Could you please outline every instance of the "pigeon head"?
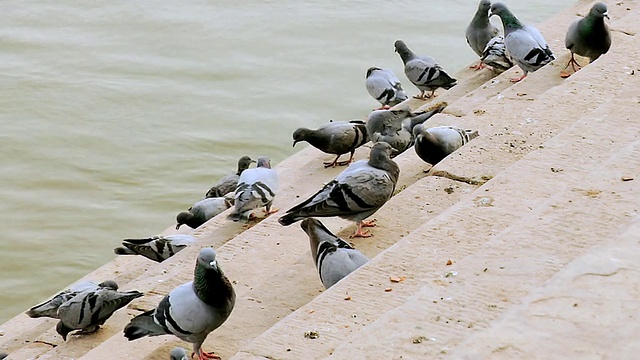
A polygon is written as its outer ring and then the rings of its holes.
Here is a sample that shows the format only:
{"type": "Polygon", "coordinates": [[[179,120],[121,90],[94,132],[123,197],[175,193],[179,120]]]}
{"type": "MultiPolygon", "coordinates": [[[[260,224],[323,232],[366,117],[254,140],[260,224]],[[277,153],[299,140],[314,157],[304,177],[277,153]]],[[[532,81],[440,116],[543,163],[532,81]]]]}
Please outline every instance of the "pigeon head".
{"type": "Polygon", "coordinates": [[[271,168],[271,165],[269,157],[265,156],[262,156],[258,158],[257,163],[257,167],[261,167],[269,169],[271,168]]]}
{"type": "Polygon", "coordinates": [[[312,132],[312,130],[305,128],[299,128],[295,130],[293,134],[293,138],[294,142],[293,141],[293,146],[294,148],[296,144],[301,141],[305,141],[311,136],[312,132]]]}
{"type": "Polygon", "coordinates": [[[117,291],[119,287],[117,283],[113,280],[107,280],[98,284],[99,287],[106,288],[116,291],[117,291]]]}
{"type": "Polygon", "coordinates": [[[369,161],[370,163],[372,160],[377,161],[386,160],[390,160],[392,156],[398,153],[396,149],[395,149],[389,144],[385,142],[376,142],[373,146],[370,152],[369,161]]]}
{"type": "Polygon", "coordinates": [[[170,360],[188,360],[189,358],[185,349],[180,347],[176,347],[171,350],[170,355],[170,360]]]}
{"type": "Polygon", "coordinates": [[[398,53],[405,64],[416,57],[415,55],[407,46],[402,40],[398,40],[394,42],[395,52],[398,53]]]}
{"type": "Polygon", "coordinates": [[[491,1],[489,0],[482,0],[479,2],[478,9],[478,10],[486,13],[490,10],[491,6],[491,1]]]}
{"type": "Polygon", "coordinates": [[[518,20],[512,12],[508,9],[506,5],[500,2],[492,3],[490,10],[491,10],[490,16],[496,15],[500,17],[506,34],[516,29],[519,29],[523,27],[522,23],[518,20]]]}
{"type": "Polygon", "coordinates": [[[602,2],[597,2],[599,3],[594,4],[591,9],[589,13],[590,16],[592,16],[596,18],[602,18],[607,17],[605,18],[609,19],[607,6],[606,4],[602,2]]]}
{"type": "Polygon", "coordinates": [[[371,67],[367,70],[366,74],[366,78],[368,78],[374,71],[378,71],[382,69],[381,68],[375,67],[371,67]]]}
{"type": "Polygon", "coordinates": [[[67,336],[70,332],[74,330],[75,329],[70,328],[65,325],[64,325],[62,321],[59,321],[56,326],[56,330],[58,334],[62,336],[63,340],[65,341],[67,340],[67,336]]]}
{"type": "Polygon", "coordinates": [[[185,224],[189,223],[194,218],[194,214],[190,212],[182,212],[177,215],[176,220],[177,221],[176,230],[179,230],[180,227],[185,224]]]}
{"type": "Polygon", "coordinates": [[[251,159],[249,156],[244,156],[239,159],[238,164],[237,175],[240,175],[244,170],[248,169],[251,163],[256,163],[256,161],[251,159]]]}
{"type": "Polygon", "coordinates": [[[205,269],[212,269],[218,271],[218,265],[216,259],[216,253],[214,249],[208,247],[204,247],[206,248],[201,249],[197,261],[197,267],[201,267],[205,269]]]}

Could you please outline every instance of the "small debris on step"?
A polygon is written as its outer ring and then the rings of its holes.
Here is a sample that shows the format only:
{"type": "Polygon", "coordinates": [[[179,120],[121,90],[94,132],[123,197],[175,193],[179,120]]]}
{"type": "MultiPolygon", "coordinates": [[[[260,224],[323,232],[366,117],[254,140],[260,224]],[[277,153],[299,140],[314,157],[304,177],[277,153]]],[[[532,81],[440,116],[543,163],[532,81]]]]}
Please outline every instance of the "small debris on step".
{"type": "Polygon", "coordinates": [[[623,176],[621,179],[621,180],[626,182],[627,181],[631,181],[635,179],[632,177],[627,176],[623,176]]]}
{"type": "Polygon", "coordinates": [[[307,331],[304,333],[304,337],[307,338],[311,339],[315,339],[319,338],[319,334],[318,332],[314,330],[315,331],[307,331]]]}

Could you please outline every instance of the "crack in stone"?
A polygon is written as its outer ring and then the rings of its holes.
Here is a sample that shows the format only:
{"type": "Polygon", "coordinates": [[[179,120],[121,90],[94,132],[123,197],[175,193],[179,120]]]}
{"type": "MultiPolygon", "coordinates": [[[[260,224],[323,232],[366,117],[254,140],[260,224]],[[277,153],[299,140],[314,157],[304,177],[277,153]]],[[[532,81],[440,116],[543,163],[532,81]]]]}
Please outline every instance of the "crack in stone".
{"type": "Polygon", "coordinates": [[[39,343],[51,346],[53,348],[57,347],[58,345],[56,344],[41,340],[35,340],[37,341],[33,341],[33,343],[39,343]]]}
{"type": "Polygon", "coordinates": [[[428,175],[432,176],[443,177],[455,181],[466,183],[470,185],[479,186],[484,185],[489,179],[477,180],[472,178],[461,176],[455,175],[443,170],[435,170],[434,172],[432,167],[428,172],[428,175]]]}

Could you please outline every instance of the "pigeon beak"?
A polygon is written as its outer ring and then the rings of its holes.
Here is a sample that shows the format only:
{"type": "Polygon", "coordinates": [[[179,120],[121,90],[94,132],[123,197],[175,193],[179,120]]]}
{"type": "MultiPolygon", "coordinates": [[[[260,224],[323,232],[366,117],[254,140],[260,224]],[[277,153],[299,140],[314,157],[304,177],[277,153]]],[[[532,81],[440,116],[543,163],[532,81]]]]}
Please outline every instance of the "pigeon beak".
{"type": "Polygon", "coordinates": [[[211,268],[217,271],[218,270],[217,261],[213,260],[215,261],[212,261],[208,264],[212,267],[211,268]]]}
{"type": "Polygon", "coordinates": [[[257,161],[255,160],[250,160],[250,163],[257,163],[257,161]]]}
{"type": "Polygon", "coordinates": [[[293,143],[292,147],[296,147],[294,146],[296,145],[298,141],[296,139],[293,143]]]}
{"type": "Polygon", "coordinates": [[[605,17],[610,20],[610,18],[608,14],[608,12],[606,12],[602,15],[605,17]]]}
{"type": "Polygon", "coordinates": [[[391,157],[393,157],[399,154],[399,151],[397,149],[393,148],[391,150],[391,157]]]}
{"type": "Polygon", "coordinates": [[[177,224],[175,228],[176,230],[180,230],[179,229],[182,224],[177,224]]]}

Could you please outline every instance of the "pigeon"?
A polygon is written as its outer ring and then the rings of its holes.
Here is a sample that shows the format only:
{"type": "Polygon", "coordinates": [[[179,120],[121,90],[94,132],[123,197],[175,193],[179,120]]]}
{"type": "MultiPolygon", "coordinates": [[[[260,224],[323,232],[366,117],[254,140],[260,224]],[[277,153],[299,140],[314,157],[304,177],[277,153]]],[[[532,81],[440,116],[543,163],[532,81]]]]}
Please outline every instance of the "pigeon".
{"type": "Polygon", "coordinates": [[[507,53],[503,35],[498,35],[491,39],[487,44],[484,50],[481,58],[481,62],[486,65],[490,67],[495,71],[503,72],[513,67],[513,62],[507,53]]]}
{"type": "Polygon", "coordinates": [[[307,234],[309,238],[311,253],[316,265],[321,281],[326,289],[328,289],[340,280],[367,262],[368,258],[364,256],[361,252],[355,249],[342,239],[336,236],[329,230],[325,227],[323,223],[314,218],[307,218],[301,222],[301,227],[307,234]]]}
{"type": "Polygon", "coordinates": [[[183,348],[179,347],[175,347],[171,350],[170,355],[170,360],[190,360],[189,356],[187,354],[187,350],[183,348]]]}
{"type": "Polygon", "coordinates": [[[205,195],[205,198],[223,197],[227,194],[234,191],[237,185],[240,176],[244,170],[248,169],[251,163],[255,163],[256,161],[251,159],[249,156],[242,156],[238,161],[237,172],[227,175],[222,178],[212,187],[208,191],[205,195]]]}
{"type": "Polygon", "coordinates": [[[527,76],[529,72],[533,72],[555,59],[553,54],[540,32],[533,26],[522,24],[508,8],[503,3],[498,2],[491,4],[491,16],[498,15],[502,22],[505,33],[505,44],[507,52],[512,59],[523,71],[523,76],[511,79],[512,82],[518,82],[522,80],[527,76]]]}
{"type": "MultiPolygon", "coordinates": [[[[482,58],[489,41],[498,35],[499,31],[494,25],[490,23],[488,13],[491,6],[490,0],[480,0],[477,11],[466,29],[465,33],[466,41],[471,48],[478,56],[482,58]]],[[[479,63],[470,67],[476,70],[484,68],[485,64],[481,60],[479,63]]]]}
{"type": "Polygon", "coordinates": [[[240,177],[238,185],[235,191],[235,206],[232,213],[228,215],[228,219],[235,221],[241,221],[246,222],[255,217],[254,210],[261,207],[265,207],[268,215],[278,210],[271,210],[272,203],[278,188],[278,179],[277,172],[271,168],[270,159],[265,156],[261,156],[257,162],[257,167],[244,171],[240,177]]]}
{"type": "Polygon", "coordinates": [[[233,204],[231,197],[217,197],[215,198],[205,198],[195,203],[188,211],[179,213],[176,218],[177,223],[176,230],[178,230],[182,225],[186,225],[194,229],[197,228],[215,216],[230,208],[233,204]]]}
{"type": "Polygon", "coordinates": [[[58,308],[63,304],[70,300],[83,291],[92,291],[101,288],[106,288],[114,290],[118,290],[118,286],[116,282],[112,280],[108,280],[98,284],[88,281],[82,281],[72,285],[67,289],[59,293],[49,300],[30,308],[25,314],[32,318],[47,317],[57,319],[59,319],[58,314],[58,308]]]}
{"type": "Polygon", "coordinates": [[[373,111],[369,116],[366,126],[372,142],[379,142],[384,141],[391,145],[395,151],[392,155],[392,158],[400,154],[413,145],[414,137],[412,132],[414,127],[419,124],[423,123],[434,115],[442,111],[447,105],[444,101],[431,106],[428,110],[417,113],[412,113],[408,107],[401,107],[397,109],[389,110],[381,110],[373,111]]]}
{"type": "Polygon", "coordinates": [[[286,226],[309,217],[325,217],[338,216],[345,219],[355,221],[357,225],[357,230],[351,237],[367,237],[372,236],[362,231],[362,226],[375,226],[374,221],[363,221],[368,217],[372,215],[392,197],[400,172],[399,166],[390,158],[393,148],[385,142],[379,142],[374,144],[370,152],[369,160],[360,160],[353,163],[319,191],[308,199],[288,210],[286,214],[278,219],[281,225],[286,226]]]}
{"type": "Polygon", "coordinates": [[[183,340],[193,344],[193,350],[200,360],[205,360],[220,357],[212,353],[207,353],[202,349],[202,345],[209,333],[216,329],[224,323],[231,313],[235,304],[236,295],[232,285],[219,266],[214,249],[206,247],[201,250],[198,255],[194,272],[194,280],[181,285],[175,288],[161,300],[157,308],[145,312],[133,318],[124,328],[124,335],[130,341],[147,336],[174,335],[183,340]]]}
{"type": "Polygon", "coordinates": [[[330,122],[321,126],[317,130],[312,130],[305,128],[298,128],[293,134],[293,146],[302,141],[306,141],[313,146],[322,151],[329,154],[338,155],[333,162],[324,162],[325,168],[338,165],[343,166],[351,163],[356,149],[369,141],[364,123],[361,119],[352,121],[342,121],[330,122]],[[342,162],[338,162],[340,156],[347,153],[351,153],[349,160],[342,162]]]}
{"type": "Polygon", "coordinates": [[[376,67],[370,67],[366,73],[366,86],[368,93],[382,105],[379,109],[389,108],[390,107],[398,104],[408,99],[408,97],[403,89],[399,80],[391,70],[387,69],[383,69],[376,67]]]}
{"type": "Polygon", "coordinates": [[[580,19],[576,19],[570,26],[565,37],[565,47],[571,51],[571,57],[565,68],[571,65],[575,72],[581,67],[575,59],[574,54],[590,58],[590,63],[596,60],[603,54],[607,53],[611,45],[611,32],[604,20],[605,16],[609,20],[607,5],[599,1],[593,5],[586,17],[580,19]]]}
{"type": "Polygon", "coordinates": [[[452,126],[441,126],[429,128],[419,125],[414,128],[414,133],[416,137],[414,148],[417,155],[424,161],[432,165],[436,164],[471,140],[479,136],[478,131],[465,130],[452,126]]]}
{"type": "Polygon", "coordinates": [[[95,290],[87,290],[79,293],[69,300],[59,306],[58,311],[59,321],[55,329],[62,337],[66,341],[68,334],[74,330],[82,330],[75,334],[88,334],[97,331],[101,325],[112,316],[114,312],[130,303],[130,302],[135,299],[144,295],[140,292],[136,291],[120,292],[106,287],[102,287],[95,290]]]}
{"type": "Polygon", "coordinates": [[[440,88],[449,89],[456,85],[457,80],[449,76],[432,57],[426,56],[419,57],[412,52],[402,40],[395,41],[395,51],[398,52],[404,64],[404,72],[408,79],[421,91],[420,95],[415,96],[413,98],[422,99],[433,97],[436,89],[440,88]],[[431,91],[431,94],[425,96],[425,91],[431,91]]]}
{"type": "Polygon", "coordinates": [[[186,234],[174,234],[170,235],[162,236],[161,235],[148,238],[138,239],[124,239],[122,243],[123,247],[118,247],[114,249],[114,253],[118,255],[141,255],[151,260],[158,262],[162,262],[193,243],[197,240],[194,236],[186,234]]]}

